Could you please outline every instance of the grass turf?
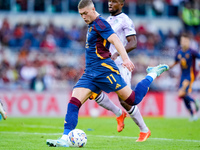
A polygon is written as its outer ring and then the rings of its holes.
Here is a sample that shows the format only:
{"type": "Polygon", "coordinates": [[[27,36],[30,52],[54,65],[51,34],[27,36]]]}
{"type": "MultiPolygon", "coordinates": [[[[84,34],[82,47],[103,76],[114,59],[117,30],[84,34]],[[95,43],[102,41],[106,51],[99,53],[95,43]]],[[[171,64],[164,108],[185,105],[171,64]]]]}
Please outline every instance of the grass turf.
{"type": "MultiPolygon", "coordinates": [[[[134,141],[138,138],[139,128],[135,124],[130,118],[126,118],[125,123],[125,129],[120,133],[117,132],[117,124],[114,118],[79,118],[79,122],[77,128],[84,130],[87,135],[88,139],[86,146],[81,149],[90,150],[100,149],[103,150],[132,150],[130,149],[139,150],[180,150],[178,149],[185,150],[191,149],[194,150],[200,150],[200,121],[193,122],[189,122],[188,119],[181,119],[173,118],[175,119],[157,118],[143,118],[153,134],[149,138],[146,142],[138,143],[134,141]]],[[[62,136],[63,128],[63,118],[9,118],[5,121],[0,121],[0,150],[31,150],[72,149],[79,149],[81,148],[62,148],[48,147],[46,144],[46,139],[56,139],[62,136]]]]}

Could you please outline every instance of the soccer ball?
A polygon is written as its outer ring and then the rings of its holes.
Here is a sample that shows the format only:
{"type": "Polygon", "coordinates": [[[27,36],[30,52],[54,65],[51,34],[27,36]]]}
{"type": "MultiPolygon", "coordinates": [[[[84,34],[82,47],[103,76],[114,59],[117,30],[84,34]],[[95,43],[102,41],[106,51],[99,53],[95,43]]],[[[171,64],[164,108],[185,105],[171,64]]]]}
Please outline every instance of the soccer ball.
{"type": "Polygon", "coordinates": [[[79,129],[75,129],[71,131],[70,131],[68,135],[69,137],[68,142],[70,147],[82,147],[86,145],[87,141],[87,137],[84,131],[83,131],[79,129]]]}

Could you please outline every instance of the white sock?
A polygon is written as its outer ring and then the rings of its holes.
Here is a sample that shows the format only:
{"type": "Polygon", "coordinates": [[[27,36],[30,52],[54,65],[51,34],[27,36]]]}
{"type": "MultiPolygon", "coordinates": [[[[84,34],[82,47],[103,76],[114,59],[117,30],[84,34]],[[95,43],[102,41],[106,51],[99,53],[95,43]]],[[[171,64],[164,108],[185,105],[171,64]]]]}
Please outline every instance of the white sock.
{"type": "Polygon", "coordinates": [[[113,103],[104,92],[101,92],[101,93],[95,100],[99,105],[106,109],[111,111],[118,117],[122,115],[122,110],[113,103]]]}
{"type": "Polygon", "coordinates": [[[140,129],[140,133],[141,132],[147,133],[149,130],[146,125],[140,112],[137,106],[132,106],[132,107],[128,112],[130,116],[136,124],[140,129]]]}
{"type": "Polygon", "coordinates": [[[147,76],[151,76],[153,79],[154,80],[157,76],[158,75],[154,72],[150,73],[148,73],[147,76]]]}
{"type": "Polygon", "coordinates": [[[68,135],[64,134],[63,134],[61,138],[62,139],[66,141],[68,141],[68,135]]]}

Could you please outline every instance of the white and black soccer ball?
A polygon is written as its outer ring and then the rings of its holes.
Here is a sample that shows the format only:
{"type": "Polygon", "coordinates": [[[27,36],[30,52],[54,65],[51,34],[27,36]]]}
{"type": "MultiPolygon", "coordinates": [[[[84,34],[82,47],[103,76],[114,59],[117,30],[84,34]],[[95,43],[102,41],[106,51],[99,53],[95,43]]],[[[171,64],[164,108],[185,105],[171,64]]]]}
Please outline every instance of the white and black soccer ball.
{"type": "Polygon", "coordinates": [[[70,147],[84,147],[86,145],[87,141],[87,137],[84,131],[79,129],[75,129],[71,131],[70,131],[68,135],[69,138],[68,141],[70,147]]]}

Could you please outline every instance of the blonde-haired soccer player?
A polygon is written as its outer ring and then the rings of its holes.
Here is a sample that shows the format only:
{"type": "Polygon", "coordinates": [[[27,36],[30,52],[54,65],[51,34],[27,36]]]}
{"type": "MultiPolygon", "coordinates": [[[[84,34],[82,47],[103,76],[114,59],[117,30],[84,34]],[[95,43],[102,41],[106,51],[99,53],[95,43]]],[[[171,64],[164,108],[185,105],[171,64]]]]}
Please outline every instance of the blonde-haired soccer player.
{"type": "Polygon", "coordinates": [[[150,85],[156,77],[168,69],[168,65],[157,65],[159,66],[149,68],[149,72],[146,77],[142,81],[138,83],[134,91],[129,87],[121,76],[119,70],[114,61],[110,58],[111,56],[109,49],[110,44],[113,44],[119,53],[123,61],[123,66],[127,68],[129,71],[133,71],[134,67],[133,63],[131,62],[123,45],[118,37],[114,32],[108,22],[99,15],[96,11],[92,0],[82,0],[79,2],[78,9],[79,13],[84,20],[87,25],[88,23],[88,29],[86,43],[86,55],[85,53],[86,61],[86,65],[85,72],[76,84],[73,89],[72,96],[68,104],[67,113],[65,117],[64,130],[63,135],[61,139],[55,140],[48,139],[46,142],[48,146],[65,147],[69,147],[68,140],[68,133],[72,130],[76,128],[78,121],[78,113],[80,108],[89,97],[94,93],[98,93],[102,90],[108,93],[111,92],[116,92],[120,99],[130,105],[136,105],[140,103],[147,92],[150,85]]]}

